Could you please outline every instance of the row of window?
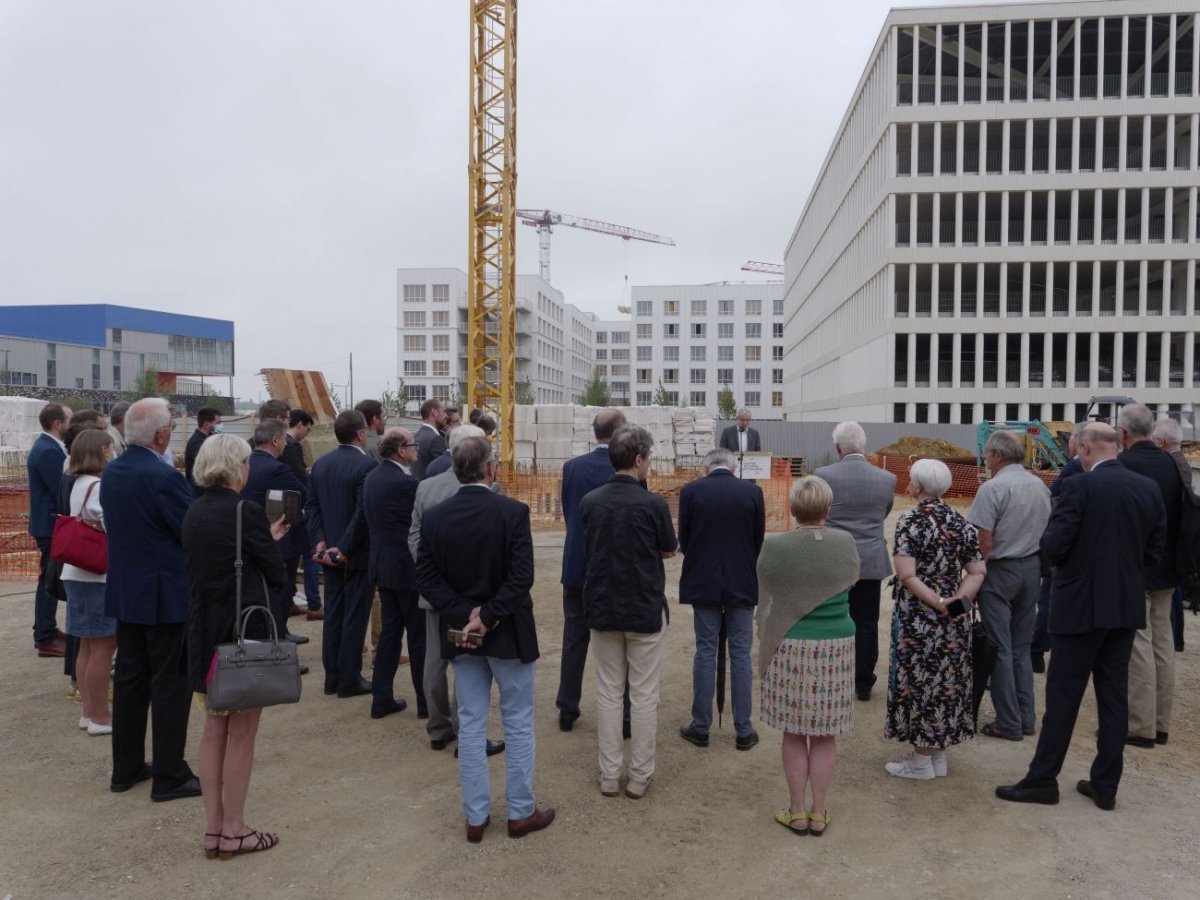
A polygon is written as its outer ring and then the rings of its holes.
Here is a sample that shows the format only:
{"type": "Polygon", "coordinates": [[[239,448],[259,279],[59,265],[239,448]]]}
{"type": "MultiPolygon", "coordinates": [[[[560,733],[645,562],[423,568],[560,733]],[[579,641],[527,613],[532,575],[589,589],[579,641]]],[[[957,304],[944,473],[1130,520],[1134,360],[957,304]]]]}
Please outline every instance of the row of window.
{"type": "MultiPolygon", "coordinates": [[[[426,301],[427,293],[425,284],[404,284],[403,289],[403,299],[405,303],[422,303],[426,301]]],[[[432,284],[431,289],[431,297],[433,302],[449,302],[449,284],[432,284]]]]}
{"type": "MultiPolygon", "coordinates": [[[[692,339],[703,339],[708,337],[707,322],[693,322],[688,325],[687,336],[692,339]]],[[[747,321],[744,325],[744,338],[752,340],[762,339],[763,335],[762,323],[747,321]]],[[[655,327],[653,323],[639,323],[635,326],[637,339],[641,341],[654,339],[655,327]]],[[[682,331],[678,323],[667,322],[662,325],[662,339],[680,339],[682,331]]],[[[734,323],[717,323],[717,339],[734,339],[734,323]]],[[[771,337],[777,339],[783,339],[783,322],[778,322],[771,325],[771,337]]]]}
{"type": "MultiPolygon", "coordinates": [[[[427,370],[425,360],[405,360],[403,369],[405,377],[425,377],[427,370]]],[[[429,364],[429,375],[433,377],[450,377],[450,360],[431,360],[429,364]]]]}
{"type": "MultiPolygon", "coordinates": [[[[759,368],[745,368],[743,372],[743,384],[762,384],[763,370],[759,368]]],[[[690,372],[690,384],[695,385],[707,384],[711,376],[710,370],[692,368],[690,372]]],[[[717,368],[715,381],[719,385],[728,385],[734,383],[734,368],[717,368]]],[[[680,384],[680,370],[676,368],[664,368],[659,376],[664,384],[680,384]]],[[[636,383],[641,384],[653,384],[656,380],[654,370],[649,368],[638,368],[636,372],[636,383]]],[[[771,384],[783,385],[783,369],[771,369],[771,384]]],[[[629,367],[615,367],[613,375],[627,374],[629,367]],[[623,372],[616,372],[618,368],[623,369],[623,372]]],[[[601,369],[601,376],[607,374],[601,369]]]]}
{"type": "MultiPolygon", "coordinates": [[[[762,361],[763,357],[763,347],[759,345],[743,345],[743,359],[748,362],[762,361]]],[[[693,362],[708,362],[708,347],[704,345],[690,345],[689,350],[689,359],[693,362]]],[[[716,361],[733,361],[735,357],[735,345],[718,345],[716,361]]],[[[681,360],[679,346],[665,346],[661,348],[663,362],[676,362],[681,360]]],[[[648,345],[642,345],[637,348],[636,359],[640,362],[651,362],[654,358],[655,347],[648,345]]],[[[783,345],[773,345],[771,349],[771,359],[775,361],[783,361],[783,345]]],[[[611,360],[629,360],[628,351],[614,351],[611,360]]],[[[601,363],[609,360],[605,350],[597,351],[596,360],[601,363]]]]}
{"type": "Polygon", "coordinates": [[[630,343],[630,332],[627,330],[615,330],[610,332],[606,331],[597,331],[595,337],[596,344],[603,344],[610,343],[610,335],[612,344],[626,344],[630,343]]]}
{"type": "MultiPolygon", "coordinates": [[[[404,311],[403,316],[403,324],[405,328],[426,328],[427,317],[425,311],[404,311]]],[[[450,327],[449,311],[433,311],[430,321],[432,327],[450,327]]]]}
{"type": "MultiPolygon", "coordinates": [[[[655,302],[662,302],[663,317],[679,317],[682,303],[677,300],[654,301],[648,300],[635,301],[635,316],[640,317],[650,317],[654,315],[653,306],[655,302]]],[[[717,316],[735,316],[735,299],[716,300],[717,316]]],[[[761,316],[763,312],[763,303],[761,299],[745,299],[744,304],[744,314],[751,316],[761,316]]],[[[708,300],[691,300],[689,306],[691,317],[708,316],[708,300]]],[[[772,301],[772,315],[783,316],[783,298],[777,298],[772,301]]]]}
{"type": "MultiPolygon", "coordinates": [[[[762,404],[762,394],[758,391],[744,391],[741,405],[748,408],[759,408],[762,404]]],[[[703,408],[708,406],[707,400],[708,394],[704,391],[694,391],[685,395],[690,406],[703,408]]],[[[638,391],[635,395],[635,406],[651,406],[655,404],[653,391],[638,391]]],[[[666,390],[667,405],[674,406],[680,405],[681,392],[666,390]]],[[[783,406],[783,393],[779,391],[770,393],[770,405],[774,408],[779,408],[783,406]]]]}
{"type": "MultiPolygon", "coordinates": [[[[974,424],[978,421],[1016,421],[1039,417],[1049,421],[1080,421],[1087,411],[1087,404],[1034,403],[986,403],[980,404],[962,403],[958,412],[958,423],[954,422],[954,403],[893,403],[893,421],[895,423],[913,422],[917,423],[974,424]],[[913,407],[911,419],[907,418],[909,406],[913,407]]],[[[1165,408],[1160,404],[1158,410],[1177,420],[1182,413],[1182,404],[1167,404],[1165,408]]]]}

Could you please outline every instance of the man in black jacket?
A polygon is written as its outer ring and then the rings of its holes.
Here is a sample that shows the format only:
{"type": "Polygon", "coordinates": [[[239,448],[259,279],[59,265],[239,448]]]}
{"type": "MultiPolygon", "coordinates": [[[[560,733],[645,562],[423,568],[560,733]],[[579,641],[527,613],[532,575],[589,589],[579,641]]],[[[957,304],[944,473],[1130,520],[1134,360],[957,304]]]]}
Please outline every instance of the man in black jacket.
{"type": "Polygon", "coordinates": [[[1059,796],[1057,783],[1089,677],[1093,678],[1099,719],[1097,753],[1088,779],[1077,782],[1077,789],[1103,810],[1112,810],[1121,774],[1128,715],[1129,660],[1136,630],[1145,626],[1145,573],[1161,560],[1166,532],[1163,503],[1151,480],[1132,472],[1117,461],[1117,434],[1110,425],[1096,422],[1086,426],[1079,438],[1079,458],[1087,474],[1067,480],[1039,546],[1044,557],[1054,568],[1048,629],[1054,640],[1046,683],[1046,708],[1035,756],[1024,779],[1016,784],[996,787],[997,797],[1014,802],[1057,804],[1059,796]]]}
{"type": "Polygon", "coordinates": [[[554,820],[554,809],[537,809],[533,791],[534,759],[533,705],[534,663],[539,654],[530,590],[535,577],[528,506],[491,492],[496,466],[489,442],[472,436],[458,444],[452,454],[454,474],[461,485],[457,493],[425,512],[422,521],[417,567],[420,592],[438,613],[444,627],[461,630],[461,640],[451,644],[447,635],[441,650],[454,669],[459,721],[459,767],[468,842],[479,842],[490,821],[491,798],[486,755],[486,732],[492,680],[499,685],[501,714],[507,743],[505,787],[509,837],[520,837],[548,826],[554,820]]]}
{"type": "Polygon", "coordinates": [[[1151,440],[1154,423],[1153,413],[1144,404],[1127,404],[1118,413],[1118,430],[1125,449],[1117,459],[1127,468],[1152,480],[1157,484],[1165,507],[1166,521],[1166,549],[1157,563],[1146,571],[1146,624],[1135,636],[1129,671],[1129,723],[1127,743],[1136,747],[1150,748],[1167,742],[1171,718],[1175,676],[1174,667],[1174,638],[1170,619],[1171,601],[1178,581],[1175,552],[1184,486],[1174,459],[1151,440]]]}
{"type": "Polygon", "coordinates": [[[197,487],[193,479],[193,474],[196,458],[203,443],[210,435],[221,430],[221,412],[213,407],[204,407],[197,411],[197,427],[188,440],[185,449],[185,470],[186,478],[198,497],[204,490],[197,487]]]}
{"type": "MultiPolygon", "coordinates": [[[[297,528],[292,529],[292,534],[304,575],[304,596],[307,606],[307,613],[301,613],[298,608],[288,612],[293,615],[305,614],[308,621],[323,620],[324,614],[321,603],[320,588],[321,565],[311,559],[306,550],[311,545],[302,522],[297,528]]],[[[312,415],[303,408],[290,409],[285,448],[279,459],[289,466],[300,482],[307,486],[309,477],[302,444],[310,433],[315,423],[312,415]]]]}

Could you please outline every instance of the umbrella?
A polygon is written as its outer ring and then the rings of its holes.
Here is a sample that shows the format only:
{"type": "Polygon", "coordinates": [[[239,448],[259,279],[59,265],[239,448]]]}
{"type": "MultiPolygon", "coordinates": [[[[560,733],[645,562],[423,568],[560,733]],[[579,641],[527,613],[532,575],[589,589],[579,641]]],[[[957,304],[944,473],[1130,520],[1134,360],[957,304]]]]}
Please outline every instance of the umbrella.
{"type": "Polygon", "coordinates": [[[722,619],[719,631],[716,666],[716,705],[718,713],[718,726],[721,727],[725,702],[725,695],[727,664],[727,627],[724,613],[722,613],[722,619]]]}

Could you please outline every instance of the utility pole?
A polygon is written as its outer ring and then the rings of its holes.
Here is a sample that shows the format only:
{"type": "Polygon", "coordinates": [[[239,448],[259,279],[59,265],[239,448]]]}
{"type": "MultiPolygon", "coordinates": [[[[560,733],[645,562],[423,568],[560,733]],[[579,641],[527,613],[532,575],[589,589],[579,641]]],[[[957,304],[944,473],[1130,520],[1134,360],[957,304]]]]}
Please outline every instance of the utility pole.
{"type": "Polygon", "coordinates": [[[349,355],[349,379],[348,390],[349,400],[348,400],[350,408],[353,408],[354,404],[354,393],[353,356],[352,351],[349,355]]]}

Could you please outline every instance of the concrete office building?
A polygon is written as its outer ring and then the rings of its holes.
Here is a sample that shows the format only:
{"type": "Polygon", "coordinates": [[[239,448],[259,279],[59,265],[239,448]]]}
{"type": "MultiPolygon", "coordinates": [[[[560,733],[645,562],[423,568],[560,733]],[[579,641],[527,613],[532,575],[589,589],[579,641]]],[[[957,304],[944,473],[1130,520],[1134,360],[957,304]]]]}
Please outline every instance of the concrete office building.
{"type": "Polygon", "coordinates": [[[1126,0],[1122,2],[1053,2],[892,10],[887,19],[786,251],[785,395],[790,419],[973,423],[985,418],[1079,418],[1092,394],[1125,394],[1189,421],[1199,376],[1196,357],[1200,100],[1200,5],[1171,0],[1126,0]]]}
{"type": "Polygon", "coordinates": [[[632,405],[633,397],[631,387],[633,346],[632,341],[632,324],[628,318],[596,322],[594,330],[595,350],[595,368],[608,385],[612,401],[616,405],[632,405]]]}
{"type": "MultiPolygon", "coordinates": [[[[466,272],[456,268],[398,269],[397,334],[398,376],[407,385],[411,411],[430,397],[449,402],[455,395],[465,402],[468,282],[466,272]]],[[[535,275],[520,275],[516,277],[517,311],[517,381],[528,386],[537,404],[569,404],[585,387],[592,371],[595,317],[564,302],[562,293],[535,275]]]]}

